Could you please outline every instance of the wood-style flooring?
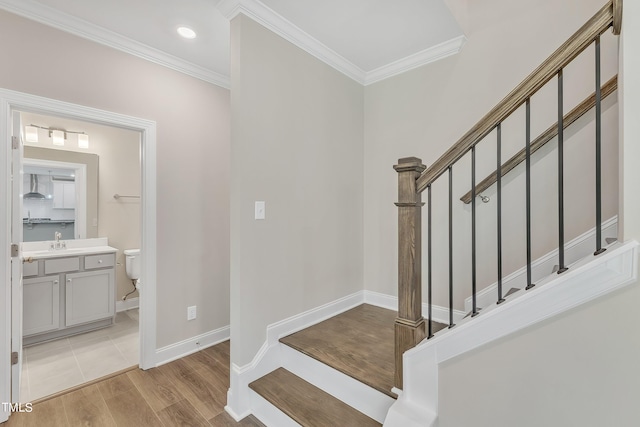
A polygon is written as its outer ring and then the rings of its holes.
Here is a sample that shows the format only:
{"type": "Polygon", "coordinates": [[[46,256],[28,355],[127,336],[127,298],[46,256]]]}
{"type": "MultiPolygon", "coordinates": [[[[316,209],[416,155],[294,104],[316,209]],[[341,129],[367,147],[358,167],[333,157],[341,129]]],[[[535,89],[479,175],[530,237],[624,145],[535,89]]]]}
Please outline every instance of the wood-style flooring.
{"type": "Polygon", "coordinates": [[[135,369],[34,404],[32,412],[14,413],[2,427],[115,426],[129,427],[164,426],[265,427],[251,415],[237,424],[224,410],[229,382],[229,342],[227,341],[186,357],[146,371],[135,369]]]}
{"type": "Polygon", "coordinates": [[[328,427],[347,426],[370,427],[380,427],[381,424],[356,410],[348,405],[291,373],[283,368],[279,368],[252,383],[248,386],[303,427],[328,427]]]}
{"type": "MultiPolygon", "coordinates": [[[[394,324],[397,312],[379,307],[363,304],[336,316],[281,339],[281,342],[373,388],[394,398],[398,397],[390,391],[394,385],[394,324]]],[[[434,322],[434,332],[446,326],[434,322]]]]}
{"type": "Polygon", "coordinates": [[[397,315],[396,312],[379,307],[363,304],[348,311],[281,339],[281,342],[342,372],[392,397],[397,397],[391,391],[394,385],[394,322],[397,315]]]}

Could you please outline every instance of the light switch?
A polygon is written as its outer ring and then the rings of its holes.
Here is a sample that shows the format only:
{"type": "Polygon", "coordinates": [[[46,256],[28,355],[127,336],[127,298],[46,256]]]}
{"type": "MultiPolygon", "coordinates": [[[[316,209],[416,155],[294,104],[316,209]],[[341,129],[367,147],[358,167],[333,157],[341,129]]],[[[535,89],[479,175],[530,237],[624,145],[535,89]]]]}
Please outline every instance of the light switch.
{"type": "Polygon", "coordinates": [[[256,201],[255,204],[255,219],[257,220],[261,220],[265,219],[265,201],[256,201]]]}

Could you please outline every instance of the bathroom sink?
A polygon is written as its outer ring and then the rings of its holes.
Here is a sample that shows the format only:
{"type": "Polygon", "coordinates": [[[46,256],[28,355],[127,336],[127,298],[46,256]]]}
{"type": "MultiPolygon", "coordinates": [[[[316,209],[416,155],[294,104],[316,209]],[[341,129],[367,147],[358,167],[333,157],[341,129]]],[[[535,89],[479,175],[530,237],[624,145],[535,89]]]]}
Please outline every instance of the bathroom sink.
{"type": "Polygon", "coordinates": [[[27,242],[23,243],[23,251],[22,253],[23,259],[42,259],[58,257],[85,255],[96,253],[115,253],[118,249],[108,246],[107,238],[93,238],[91,239],[86,239],[68,240],[64,241],[66,248],[54,249],[49,249],[50,242],[27,242]]]}

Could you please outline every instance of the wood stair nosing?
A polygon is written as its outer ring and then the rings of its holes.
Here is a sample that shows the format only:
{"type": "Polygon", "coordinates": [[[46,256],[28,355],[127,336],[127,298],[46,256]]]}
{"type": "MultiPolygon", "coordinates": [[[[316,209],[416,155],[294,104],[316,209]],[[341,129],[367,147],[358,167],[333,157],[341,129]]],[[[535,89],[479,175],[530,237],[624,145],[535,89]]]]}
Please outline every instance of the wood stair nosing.
{"type": "Polygon", "coordinates": [[[274,406],[298,423],[304,427],[345,426],[381,426],[381,424],[283,368],[279,368],[249,384],[250,388],[274,406]]]}

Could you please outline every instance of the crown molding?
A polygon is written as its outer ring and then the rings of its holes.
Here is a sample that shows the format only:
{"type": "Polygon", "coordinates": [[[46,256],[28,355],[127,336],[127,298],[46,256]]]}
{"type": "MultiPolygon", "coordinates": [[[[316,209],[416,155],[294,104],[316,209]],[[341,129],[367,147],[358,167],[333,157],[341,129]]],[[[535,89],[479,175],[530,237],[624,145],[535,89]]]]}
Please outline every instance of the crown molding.
{"type": "Polygon", "coordinates": [[[414,54],[373,70],[367,73],[363,84],[366,86],[422,66],[431,63],[460,52],[467,39],[464,35],[460,36],[414,54]]]}
{"type": "Polygon", "coordinates": [[[15,14],[112,48],[132,55],[221,87],[230,89],[230,77],[215,72],[206,68],[181,59],[152,47],[123,36],[107,29],[97,26],[81,19],[62,12],[56,9],[36,2],[32,0],[0,0],[0,8],[15,14]]]}
{"type": "Polygon", "coordinates": [[[241,13],[245,15],[342,73],[365,86],[458,53],[466,41],[466,36],[460,36],[368,72],[363,70],[316,39],[268,7],[258,0],[221,0],[216,7],[229,21],[241,13]]]}
{"type": "Polygon", "coordinates": [[[268,7],[258,0],[222,0],[217,5],[218,9],[227,19],[231,20],[241,13],[252,19],[283,38],[347,76],[364,85],[366,72],[292,23],[268,7]]]}

